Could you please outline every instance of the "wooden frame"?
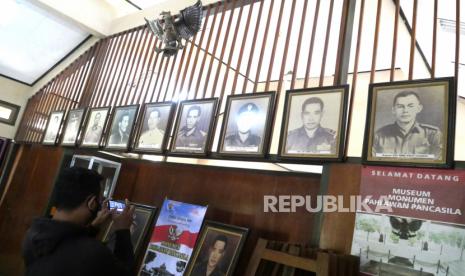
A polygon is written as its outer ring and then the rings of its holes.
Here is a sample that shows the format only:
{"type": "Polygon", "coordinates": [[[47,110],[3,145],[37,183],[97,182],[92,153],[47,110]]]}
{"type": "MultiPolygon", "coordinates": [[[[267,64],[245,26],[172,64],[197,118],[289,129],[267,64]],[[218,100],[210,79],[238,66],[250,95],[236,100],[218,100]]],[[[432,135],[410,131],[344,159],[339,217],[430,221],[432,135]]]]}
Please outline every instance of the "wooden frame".
{"type": "MultiPolygon", "coordinates": [[[[455,118],[457,97],[454,78],[439,78],[410,81],[404,81],[389,83],[378,83],[370,85],[365,133],[364,147],[362,161],[366,164],[408,166],[441,167],[451,167],[453,162],[455,133],[455,118]],[[407,96],[397,96],[404,91],[414,91],[417,96],[410,94],[414,98],[418,97],[419,102],[414,107],[406,106],[399,118],[395,122],[378,129],[375,121],[377,113],[376,106],[382,100],[378,99],[382,93],[396,93],[392,100],[399,98],[407,98],[407,96]],[[398,139],[394,141],[394,137],[401,137],[389,133],[398,133],[401,129],[398,124],[403,124],[401,120],[407,121],[409,117],[414,116],[414,124],[407,133],[402,136],[409,135],[411,144],[402,142],[399,150],[398,139]],[[416,117],[422,113],[434,111],[441,107],[436,96],[438,92],[444,92],[441,117],[428,115],[426,122],[434,122],[426,125],[423,120],[416,117]],[[435,103],[430,103],[422,98],[428,97],[435,103]],[[413,111],[404,110],[408,108],[417,108],[413,111]],[[388,148],[391,152],[380,152],[388,148]],[[423,107],[429,106],[429,110],[425,111],[423,107]],[[438,121],[439,126],[435,125],[434,120],[438,121]],[[432,89],[439,86],[439,91],[432,89]],[[404,151],[399,153],[396,151],[404,151]]],[[[393,105],[392,114],[396,111],[393,105]]],[[[399,105],[400,108],[405,105],[399,105]]]]}
{"type": "Polygon", "coordinates": [[[273,262],[287,266],[300,269],[306,271],[315,272],[316,276],[329,276],[330,266],[330,257],[328,253],[322,252],[317,252],[317,256],[316,260],[293,255],[286,253],[267,248],[268,241],[264,239],[259,238],[249,263],[246,271],[245,276],[254,276],[259,266],[261,260],[264,260],[273,262]]]}
{"type": "Polygon", "coordinates": [[[113,111],[111,115],[111,118],[107,127],[107,132],[105,136],[105,150],[125,150],[127,151],[131,142],[133,137],[133,133],[139,108],[139,105],[127,105],[125,106],[120,106],[114,107],[113,111]],[[118,113],[121,112],[129,112],[128,124],[126,132],[128,138],[121,137],[121,144],[112,143],[112,135],[121,135],[121,133],[112,133],[115,127],[116,120],[118,120],[120,115],[118,113]],[[131,117],[131,112],[134,112],[131,117]]]}
{"type": "MultiPolygon", "coordinates": [[[[146,215],[142,229],[137,233],[141,234],[137,237],[135,244],[133,238],[133,232],[131,232],[131,239],[133,243],[133,247],[134,253],[137,258],[143,248],[144,242],[147,240],[149,231],[151,229],[157,211],[157,207],[134,203],[130,203],[135,206],[134,214],[136,215],[135,219],[136,221],[138,212],[145,213],[146,215]]],[[[109,241],[108,242],[109,236],[115,231],[112,229],[113,223],[112,221],[106,229],[104,234],[101,240],[108,245],[109,241]]]]}
{"type": "Polygon", "coordinates": [[[227,243],[223,242],[224,246],[224,252],[216,268],[212,271],[224,272],[220,275],[230,276],[233,275],[238,259],[243,247],[249,231],[249,229],[206,220],[202,228],[199,239],[195,247],[193,254],[185,272],[184,276],[199,275],[198,270],[202,270],[206,263],[204,260],[208,255],[208,251],[210,247],[215,246],[212,243],[217,241],[220,236],[226,239],[227,243]],[[232,244],[231,239],[234,237],[239,240],[232,244]],[[226,261],[226,270],[224,264],[220,264],[226,259],[224,258],[229,258],[226,261]],[[234,249],[231,253],[230,247],[235,245],[234,249]],[[204,248],[204,246],[208,239],[208,243],[204,248]],[[207,256],[203,256],[206,252],[207,256]],[[217,269],[218,266],[222,266],[217,269]]]}
{"type": "Polygon", "coordinates": [[[20,106],[4,101],[0,100],[0,108],[5,108],[11,110],[11,113],[8,119],[7,119],[0,117],[0,123],[3,123],[14,126],[16,122],[19,112],[21,108],[20,106]]]}
{"type": "MultiPolygon", "coordinates": [[[[171,102],[163,102],[159,103],[155,102],[156,103],[150,103],[144,104],[142,108],[142,112],[137,129],[134,141],[134,151],[137,152],[163,153],[166,151],[166,147],[168,140],[170,134],[172,129],[172,125],[176,104],[171,102]],[[167,112],[166,125],[164,128],[164,132],[163,137],[161,140],[160,147],[153,147],[141,146],[140,141],[141,138],[144,134],[143,129],[144,131],[148,110],[158,108],[159,113],[161,113],[160,109],[166,107],[170,109],[167,112]]],[[[161,116],[161,114],[158,115],[161,116]]]]}
{"type": "Polygon", "coordinates": [[[87,113],[87,108],[80,108],[78,109],[70,110],[67,117],[66,121],[63,127],[63,134],[61,138],[61,145],[64,146],[76,146],[79,136],[80,133],[82,133],[82,127],[85,121],[87,113]],[[82,112],[82,114],[79,120],[78,124],[78,128],[73,140],[73,142],[69,142],[65,141],[66,136],[67,136],[69,124],[71,119],[72,114],[79,113],[77,112],[82,112]]]}
{"type": "Polygon", "coordinates": [[[254,94],[230,95],[228,96],[225,110],[218,148],[218,154],[222,156],[251,157],[265,157],[268,153],[270,139],[272,128],[271,122],[274,113],[275,99],[275,91],[269,92],[262,92],[254,94]],[[249,122],[251,118],[257,122],[263,118],[256,117],[261,115],[256,113],[260,111],[256,101],[256,100],[261,98],[267,98],[266,110],[263,112],[262,117],[264,117],[264,124],[259,127],[263,129],[260,136],[256,135],[251,132],[251,128],[254,127],[254,121],[248,130],[249,134],[246,141],[251,137],[250,143],[254,144],[258,141],[258,145],[256,146],[252,145],[250,150],[234,150],[234,148],[245,148],[248,146],[231,146],[231,150],[225,150],[225,144],[229,138],[230,143],[234,143],[234,137],[239,137],[239,130],[235,129],[232,134],[228,134],[229,128],[229,124],[231,112],[231,108],[234,102],[242,101],[245,103],[238,103],[237,106],[241,106],[234,111],[239,114],[248,112],[246,113],[255,112],[248,117],[243,119],[239,118],[243,122],[249,122]],[[257,148],[255,151],[252,147],[257,148]]]}
{"type": "Polygon", "coordinates": [[[278,155],[281,160],[318,162],[331,161],[342,161],[344,156],[345,137],[345,133],[347,122],[347,106],[349,90],[349,85],[336,86],[306,89],[287,90],[280,136],[278,155]],[[304,105],[308,107],[311,104],[320,104],[316,101],[320,100],[324,104],[320,110],[321,116],[312,138],[307,138],[306,129],[302,118],[299,128],[289,129],[291,112],[295,117],[297,113],[302,117],[302,113],[303,103],[309,99],[316,100],[304,105]],[[338,114],[337,125],[332,125],[320,124],[322,119],[335,117],[330,114],[325,113],[327,110],[332,108],[332,106],[336,106],[338,114]],[[340,94],[339,105],[333,103],[331,99],[324,100],[324,96],[331,96],[336,94],[340,94]],[[295,137],[294,146],[295,153],[287,149],[290,134],[295,137]],[[293,98],[306,97],[305,99],[297,100],[293,104],[293,98]],[[312,146],[316,148],[311,151],[307,151],[312,146]],[[292,110],[292,105],[300,110],[292,110]],[[306,143],[300,138],[309,139],[306,143]],[[317,141],[310,146],[311,141],[317,141]],[[328,151],[328,145],[330,153],[323,152],[328,151]]]}
{"type": "Polygon", "coordinates": [[[92,108],[88,113],[88,115],[86,119],[86,123],[81,136],[80,147],[95,148],[99,148],[101,145],[102,138],[105,134],[107,124],[110,111],[110,107],[99,107],[95,108],[92,108]],[[96,143],[86,143],[86,138],[89,126],[90,126],[90,121],[94,112],[102,112],[102,111],[106,112],[105,117],[102,124],[98,124],[100,125],[98,126],[102,128],[100,135],[96,134],[98,135],[96,143]]]}
{"type": "Polygon", "coordinates": [[[47,122],[44,134],[42,138],[42,144],[45,145],[56,145],[57,141],[59,138],[61,133],[60,132],[61,127],[63,122],[65,112],[64,110],[60,110],[58,111],[52,111],[49,116],[47,122]],[[58,115],[62,117],[58,119],[60,120],[59,121],[56,126],[57,128],[55,134],[51,133],[55,137],[46,137],[51,134],[50,133],[48,133],[51,123],[52,116],[58,115]]]}
{"type": "MultiPolygon", "coordinates": [[[[172,140],[170,147],[170,154],[174,155],[185,156],[205,156],[210,148],[213,136],[212,132],[215,121],[217,111],[218,103],[218,98],[207,98],[209,99],[195,100],[190,100],[182,101],[179,106],[178,111],[174,132],[172,140]],[[189,146],[185,149],[184,145],[177,150],[177,146],[178,138],[182,122],[181,121],[184,116],[184,108],[187,106],[198,106],[204,104],[211,104],[211,112],[206,123],[208,126],[204,134],[205,140],[204,144],[203,149],[193,150],[189,150],[189,146]]],[[[186,119],[188,114],[186,112],[186,119]]],[[[198,130],[201,132],[204,130],[198,130]]],[[[189,112],[189,110],[186,111],[189,112]]]]}

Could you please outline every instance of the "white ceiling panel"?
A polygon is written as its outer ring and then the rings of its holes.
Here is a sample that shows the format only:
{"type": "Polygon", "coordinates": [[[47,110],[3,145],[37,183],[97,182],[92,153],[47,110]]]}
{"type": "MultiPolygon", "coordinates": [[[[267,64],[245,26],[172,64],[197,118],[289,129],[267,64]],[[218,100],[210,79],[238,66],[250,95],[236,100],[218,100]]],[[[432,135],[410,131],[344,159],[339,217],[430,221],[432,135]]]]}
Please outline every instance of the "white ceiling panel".
{"type": "Polygon", "coordinates": [[[87,38],[89,34],[63,20],[52,15],[43,10],[24,1],[6,0],[0,0],[0,74],[30,84],[34,83],[38,79],[77,46],[87,38]]]}

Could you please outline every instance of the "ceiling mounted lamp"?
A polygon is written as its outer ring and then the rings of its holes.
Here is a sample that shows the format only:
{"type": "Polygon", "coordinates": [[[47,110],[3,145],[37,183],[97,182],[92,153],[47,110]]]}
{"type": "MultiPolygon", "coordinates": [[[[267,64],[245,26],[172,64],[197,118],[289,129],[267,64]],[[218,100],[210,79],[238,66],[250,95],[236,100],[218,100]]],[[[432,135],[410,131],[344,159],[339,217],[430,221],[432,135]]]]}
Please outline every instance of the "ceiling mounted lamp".
{"type": "Polygon", "coordinates": [[[160,19],[151,20],[145,19],[150,30],[163,42],[164,46],[163,48],[156,47],[155,50],[158,53],[163,52],[163,55],[167,57],[175,55],[179,50],[185,48],[182,43],[182,39],[187,41],[199,31],[201,26],[203,14],[203,9],[201,1],[196,2],[198,3],[181,10],[179,16],[174,16],[169,12],[162,12],[160,19]]]}

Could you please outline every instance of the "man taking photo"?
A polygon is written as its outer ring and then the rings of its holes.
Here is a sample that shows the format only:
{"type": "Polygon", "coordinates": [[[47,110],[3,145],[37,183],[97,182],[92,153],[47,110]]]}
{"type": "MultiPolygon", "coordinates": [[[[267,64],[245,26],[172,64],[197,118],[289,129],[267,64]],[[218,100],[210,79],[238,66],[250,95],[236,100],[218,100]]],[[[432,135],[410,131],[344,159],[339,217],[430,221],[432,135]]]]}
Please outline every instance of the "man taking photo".
{"type": "Polygon", "coordinates": [[[23,256],[26,267],[26,275],[45,275],[49,276],[60,275],[133,275],[134,258],[129,229],[133,219],[134,207],[129,205],[127,199],[125,209],[118,215],[115,210],[108,210],[107,202],[103,200],[101,184],[102,177],[96,172],[88,169],[74,167],[65,169],[60,173],[55,186],[54,203],[57,211],[52,218],[41,218],[35,219],[26,234],[23,244],[23,256]],[[108,219],[112,219],[116,230],[115,250],[112,252],[102,243],[95,238],[99,226],[103,225],[108,219]]]}

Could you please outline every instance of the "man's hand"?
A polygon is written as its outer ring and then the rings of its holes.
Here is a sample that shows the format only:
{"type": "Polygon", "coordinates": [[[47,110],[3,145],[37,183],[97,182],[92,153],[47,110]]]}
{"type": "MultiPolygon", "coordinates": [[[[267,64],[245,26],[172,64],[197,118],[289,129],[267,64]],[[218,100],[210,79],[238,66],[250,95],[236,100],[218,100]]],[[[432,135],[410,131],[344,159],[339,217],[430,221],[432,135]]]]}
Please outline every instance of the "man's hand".
{"type": "Polygon", "coordinates": [[[116,213],[116,210],[112,210],[111,212],[115,230],[129,229],[133,222],[134,208],[134,206],[129,204],[131,203],[126,198],[125,202],[126,206],[120,214],[116,213]]]}
{"type": "Polygon", "coordinates": [[[111,214],[109,209],[108,208],[108,200],[106,200],[102,203],[102,207],[101,210],[97,213],[97,217],[91,222],[91,226],[96,228],[100,228],[103,224],[107,222],[110,217],[111,214]]]}

